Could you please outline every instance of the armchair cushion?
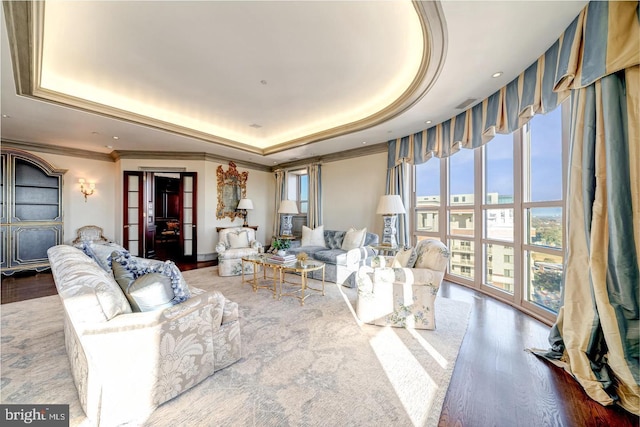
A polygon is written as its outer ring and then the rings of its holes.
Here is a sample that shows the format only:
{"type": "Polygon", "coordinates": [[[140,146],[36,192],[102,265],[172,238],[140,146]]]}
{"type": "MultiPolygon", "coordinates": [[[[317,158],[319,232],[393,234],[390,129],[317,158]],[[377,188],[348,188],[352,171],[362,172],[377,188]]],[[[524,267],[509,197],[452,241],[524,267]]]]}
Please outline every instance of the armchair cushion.
{"type": "Polygon", "coordinates": [[[244,248],[250,247],[248,235],[247,231],[242,231],[236,234],[234,233],[229,233],[228,236],[229,246],[231,249],[244,248]]]}

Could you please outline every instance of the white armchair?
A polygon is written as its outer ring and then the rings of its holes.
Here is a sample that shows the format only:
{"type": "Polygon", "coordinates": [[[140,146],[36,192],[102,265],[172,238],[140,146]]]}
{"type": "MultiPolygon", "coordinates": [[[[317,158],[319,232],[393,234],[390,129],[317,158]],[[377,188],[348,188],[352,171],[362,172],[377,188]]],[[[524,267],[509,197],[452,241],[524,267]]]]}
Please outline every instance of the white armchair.
{"type": "MultiPolygon", "coordinates": [[[[263,246],[261,243],[256,240],[256,232],[253,228],[245,227],[231,227],[231,228],[220,229],[218,242],[216,246],[216,250],[218,254],[218,271],[220,276],[233,276],[242,274],[242,263],[241,258],[250,255],[258,254],[263,246]]],[[[254,266],[253,263],[246,263],[244,274],[252,274],[254,266]]]]}
{"type": "Polygon", "coordinates": [[[381,266],[375,257],[371,266],[360,267],[356,278],[358,289],[356,312],[359,319],[365,323],[387,326],[421,329],[435,329],[435,317],[434,302],[448,265],[449,251],[447,247],[438,240],[426,239],[419,242],[414,250],[417,256],[415,263],[412,267],[393,267],[392,258],[385,258],[390,267],[381,266]]]}

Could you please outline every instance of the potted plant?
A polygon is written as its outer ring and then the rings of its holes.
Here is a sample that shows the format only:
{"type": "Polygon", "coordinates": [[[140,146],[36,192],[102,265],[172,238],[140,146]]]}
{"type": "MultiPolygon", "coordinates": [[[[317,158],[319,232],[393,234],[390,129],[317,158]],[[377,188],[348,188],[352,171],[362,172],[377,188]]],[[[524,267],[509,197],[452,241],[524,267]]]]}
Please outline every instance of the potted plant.
{"type": "Polygon", "coordinates": [[[286,250],[289,249],[290,245],[291,245],[291,241],[287,239],[274,238],[271,246],[274,252],[278,254],[279,256],[283,256],[286,255],[286,250]]]}

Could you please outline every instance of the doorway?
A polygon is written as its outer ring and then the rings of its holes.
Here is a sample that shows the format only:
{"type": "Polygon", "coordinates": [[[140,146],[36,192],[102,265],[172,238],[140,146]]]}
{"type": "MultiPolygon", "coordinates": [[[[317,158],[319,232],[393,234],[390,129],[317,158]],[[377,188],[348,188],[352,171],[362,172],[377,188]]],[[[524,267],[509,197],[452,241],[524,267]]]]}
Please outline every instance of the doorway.
{"type": "Polygon", "coordinates": [[[155,231],[154,242],[155,256],[159,259],[175,259],[179,254],[181,257],[180,240],[181,229],[180,200],[180,173],[154,173],[154,198],[155,216],[154,223],[155,231]]]}
{"type": "Polygon", "coordinates": [[[168,259],[176,261],[197,262],[197,220],[196,216],[197,206],[196,182],[197,172],[166,172],[158,171],[150,172],[124,171],[124,217],[123,242],[125,247],[134,255],[147,258],[168,259]]]}

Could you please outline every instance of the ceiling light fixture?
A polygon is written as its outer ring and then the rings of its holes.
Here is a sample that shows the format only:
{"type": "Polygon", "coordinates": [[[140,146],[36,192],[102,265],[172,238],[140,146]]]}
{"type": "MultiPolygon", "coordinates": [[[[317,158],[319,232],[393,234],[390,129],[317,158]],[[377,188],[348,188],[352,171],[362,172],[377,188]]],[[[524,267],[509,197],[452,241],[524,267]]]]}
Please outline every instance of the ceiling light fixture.
{"type": "Polygon", "coordinates": [[[114,140],[118,140],[120,138],[118,136],[114,136],[112,137],[114,140]]]}
{"type": "Polygon", "coordinates": [[[498,71],[499,72],[495,72],[493,75],[492,73],[492,78],[495,78],[500,77],[503,73],[504,72],[498,71]]]}
{"type": "Polygon", "coordinates": [[[259,82],[263,85],[267,85],[267,81],[266,80],[262,80],[259,82]]]}
{"type": "Polygon", "coordinates": [[[431,124],[433,122],[430,120],[428,120],[423,123],[427,124],[431,124]]]}
{"type": "Polygon", "coordinates": [[[10,116],[6,114],[2,114],[2,117],[5,118],[10,118],[10,116]]]}
{"type": "Polygon", "coordinates": [[[362,143],[363,145],[367,144],[367,141],[362,141],[362,143]]]}
{"type": "Polygon", "coordinates": [[[105,145],[106,148],[111,149],[114,147],[110,145],[105,145]]]}

